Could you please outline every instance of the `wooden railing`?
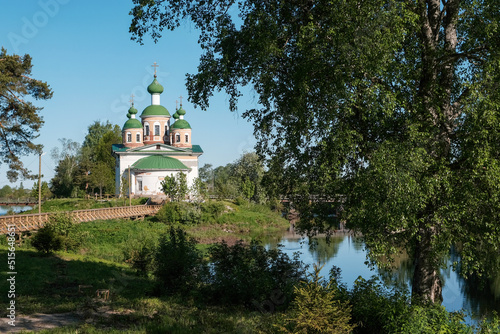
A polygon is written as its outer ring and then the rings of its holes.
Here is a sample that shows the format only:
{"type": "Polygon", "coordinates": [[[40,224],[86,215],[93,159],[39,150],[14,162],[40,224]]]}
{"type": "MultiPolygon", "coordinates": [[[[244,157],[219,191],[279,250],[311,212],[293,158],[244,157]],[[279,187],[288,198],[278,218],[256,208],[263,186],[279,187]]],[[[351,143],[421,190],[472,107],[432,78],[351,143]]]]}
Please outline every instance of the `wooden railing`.
{"type": "MultiPolygon", "coordinates": [[[[104,220],[121,218],[140,217],[156,214],[161,207],[161,205],[138,205],[136,206],[116,207],[96,209],[69,211],[63,212],[72,216],[75,222],[78,223],[99,220],[104,220]]],[[[49,221],[51,215],[56,213],[42,213],[40,214],[32,214],[18,215],[0,216],[0,234],[7,234],[8,230],[8,226],[14,225],[16,234],[41,228],[49,221]]]]}

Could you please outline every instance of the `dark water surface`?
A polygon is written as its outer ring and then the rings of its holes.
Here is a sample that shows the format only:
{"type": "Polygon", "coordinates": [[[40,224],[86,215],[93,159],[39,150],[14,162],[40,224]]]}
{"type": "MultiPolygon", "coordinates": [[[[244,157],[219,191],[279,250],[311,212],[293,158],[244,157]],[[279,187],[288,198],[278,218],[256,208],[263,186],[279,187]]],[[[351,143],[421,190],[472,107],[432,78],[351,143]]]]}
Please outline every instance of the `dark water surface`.
{"type": "MultiPolygon", "coordinates": [[[[355,280],[360,276],[367,279],[374,275],[378,276],[389,286],[396,283],[405,284],[409,287],[413,273],[413,267],[407,258],[396,259],[400,269],[390,272],[383,272],[376,268],[370,269],[366,263],[366,253],[363,242],[358,239],[346,234],[332,236],[330,243],[326,243],[326,238],[320,236],[311,246],[307,239],[291,232],[284,235],[280,240],[268,241],[267,246],[274,247],[279,243],[283,245],[282,250],[290,256],[295,252],[301,252],[300,259],[305,263],[311,265],[315,263],[325,264],[322,270],[322,276],[328,278],[330,269],[335,265],[341,269],[342,281],[347,284],[348,288],[352,288],[355,280]]],[[[451,269],[451,263],[457,259],[457,255],[451,254],[443,261],[448,264],[448,268],[441,271],[443,284],[443,304],[448,311],[458,311],[463,309],[468,315],[467,322],[471,323],[479,319],[483,316],[488,315],[494,310],[500,313],[500,274],[496,273],[496,277],[483,286],[473,280],[465,280],[451,269]]]]}

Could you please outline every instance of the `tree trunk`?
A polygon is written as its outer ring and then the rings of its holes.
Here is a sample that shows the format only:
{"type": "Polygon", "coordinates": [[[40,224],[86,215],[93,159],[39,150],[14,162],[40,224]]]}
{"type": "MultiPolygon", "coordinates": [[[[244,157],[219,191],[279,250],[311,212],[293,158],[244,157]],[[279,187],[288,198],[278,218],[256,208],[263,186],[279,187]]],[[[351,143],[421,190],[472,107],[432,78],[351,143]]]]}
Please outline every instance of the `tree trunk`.
{"type": "Polygon", "coordinates": [[[443,299],[442,296],[442,282],[439,273],[439,259],[436,258],[436,255],[432,248],[432,238],[435,233],[433,228],[420,229],[420,239],[416,246],[414,255],[415,263],[415,268],[412,283],[412,302],[417,303],[424,303],[428,302],[435,303],[441,303],[443,299]]]}

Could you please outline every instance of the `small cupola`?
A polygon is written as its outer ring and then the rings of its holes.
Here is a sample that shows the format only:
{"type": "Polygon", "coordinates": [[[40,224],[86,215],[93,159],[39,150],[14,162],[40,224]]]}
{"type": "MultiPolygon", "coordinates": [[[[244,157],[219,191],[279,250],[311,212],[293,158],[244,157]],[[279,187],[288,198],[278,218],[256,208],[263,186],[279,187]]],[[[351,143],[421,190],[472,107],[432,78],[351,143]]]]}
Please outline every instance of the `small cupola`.
{"type": "Polygon", "coordinates": [[[128,111],[127,116],[128,120],[125,123],[122,129],[122,141],[125,147],[135,147],[143,145],[143,129],[142,124],[139,120],[135,118],[138,111],[134,107],[133,100],[131,100],[131,106],[128,111]]]}

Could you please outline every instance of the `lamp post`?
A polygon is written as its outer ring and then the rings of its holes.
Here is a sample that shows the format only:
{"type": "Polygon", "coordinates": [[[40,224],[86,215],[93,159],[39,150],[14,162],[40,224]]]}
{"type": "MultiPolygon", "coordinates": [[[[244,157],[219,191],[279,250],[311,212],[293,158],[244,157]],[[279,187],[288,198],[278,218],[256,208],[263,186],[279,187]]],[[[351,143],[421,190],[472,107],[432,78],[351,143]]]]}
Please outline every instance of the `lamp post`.
{"type": "Polygon", "coordinates": [[[39,166],[38,183],[38,212],[40,215],[41,211],[41,161],[42,155],[46,154],[42,152],[40,153],[39,154],[39,166]]]}

